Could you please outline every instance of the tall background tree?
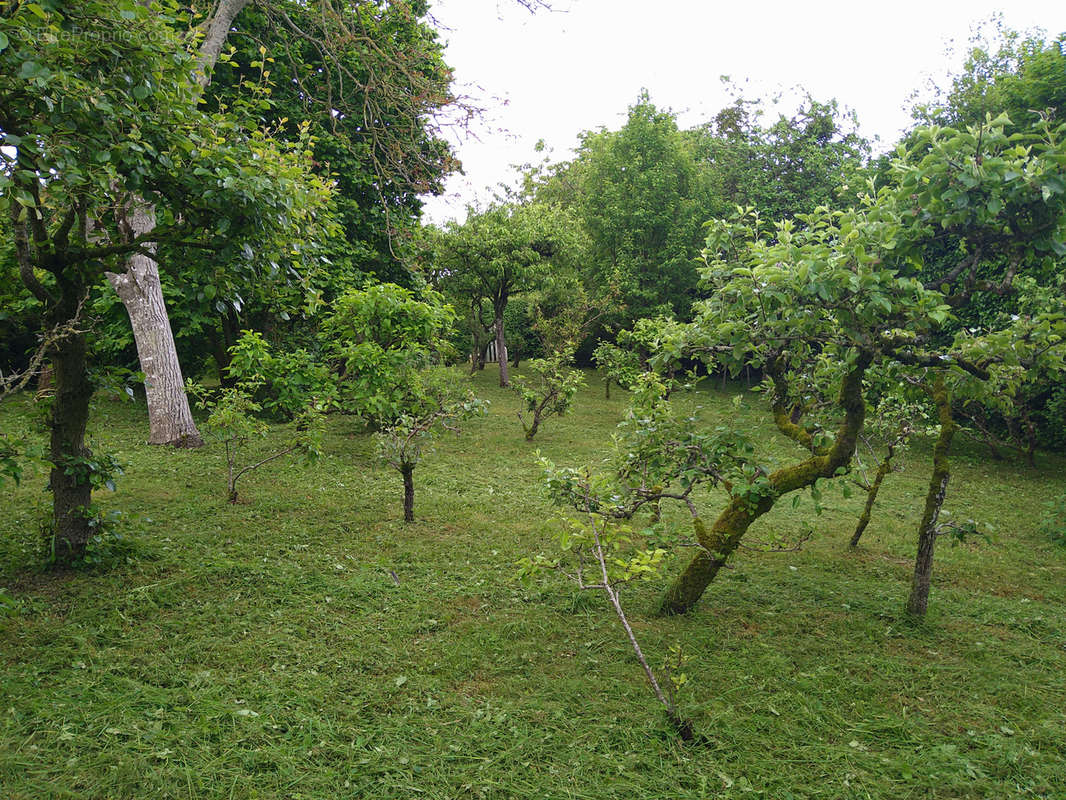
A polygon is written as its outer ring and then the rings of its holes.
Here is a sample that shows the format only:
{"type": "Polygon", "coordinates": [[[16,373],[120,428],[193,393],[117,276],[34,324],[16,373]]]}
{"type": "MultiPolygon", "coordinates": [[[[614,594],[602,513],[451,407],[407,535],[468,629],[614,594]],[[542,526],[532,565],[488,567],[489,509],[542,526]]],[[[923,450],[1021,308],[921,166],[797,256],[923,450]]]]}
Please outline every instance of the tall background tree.
{"type": "MultiPolygon", "coordinates": [[[[206,349],[222,360],[241,326],[258,314],[260,324],[316,310],[321,296],[331,297],[369,274],[407,283],[402,256],[421,207],[416,195],[437,190],[441,176],[455,166],[447,147],[437,133],[437,112],[454,101],[449,89],[451,74],[441,58],[441,45],[426,19],[427,6],[424,2],[306,4],[281,0],[252,4],[245,0],[228,0],[192,8],[192,14],[171,20],[191,44],[193,78],[209,108],[223,110],[254,96],[261,122],[283,139],[295,140],[308,122],[314,137],[316,170],[337,184],[336,213],[342,234],[319,244],[318,253],[292,252],[286,262],[252,276],[245,263],[205,265],[191,253],[170,254],[176,264],[200,263],[160,280],[157,258],[138,253],[109,278],[128,312],[147,391],[151,442],[191,444],[199,440],[181,386],[181,371],[163,293],[164,284],[174,284],[172,299],[187,305],[177,313],[196,356],[206,349]],[[282,307],[278,294],[251,291],[266,282],[303,286],[302,300],[282,307]]],[[[138,225],[151,226],[147,208],[138,225]]],[[[113,345],[123,346],[125,336],[113,336],[113,345]]]]}
{"type": "MultiPolygon", "coordinates": [[[[489,323],[494,334],[501,386],[509,386],[509,375],[505,315],[512,298],[529,293],[548,281],[551,272],[566,269],[580,258],[582,241],[573,216],[564,209],[544,203],[499,204],[481,212],[471,212],[464,224],[451,223],[442,234],[434,235],[432,256],[439,285],[451,296],[457,298],[456,306],[469,309],[473,324],[489,323]]],[[[480,347],[480,340],[475,336],[475,347],[480,347]]]]}

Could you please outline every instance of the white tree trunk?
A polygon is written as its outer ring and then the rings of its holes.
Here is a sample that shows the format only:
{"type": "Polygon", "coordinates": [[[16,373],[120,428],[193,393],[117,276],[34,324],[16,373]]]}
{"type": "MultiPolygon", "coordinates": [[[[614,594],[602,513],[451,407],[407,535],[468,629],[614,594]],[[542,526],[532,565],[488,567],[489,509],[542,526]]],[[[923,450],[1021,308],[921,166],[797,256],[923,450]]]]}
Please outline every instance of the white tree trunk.
{"type": "MultiPolygon", "coordinates": [[[[107,278],[125,306],[130,318],[141,369],[144,374],[149,415],[149,443],[189,447],[201,446],[203,442],[192,416],[161,287],[157,264],[151,257],[136,253],[128,260],[126,271],[120,274],[108,273],[107,278]]],[[[129,221],[136,235],[149,232],[155,228],[155,213],[147,205],[133,208],[129,221]]]]}
{"type": "Polygon", "coordinates": [[[499,385],[502,387],[510,387],[509,379],[508,356],[505,338],[504,322],[502,316],[497,317],[495,321],[496,337],[496,352],[499,369],[499,385]]]}
{"type": "MultiPolygon", "coordinates": [[[[141,368],[145,379],[151,443],[190,447],[202,446],[203,441],[192,418],[172,331],[165,305],[157,265],[154,259],[142,254],[135,254],[127,261],[125,273],[108,273],[108,279],[125,306],[131,322],[141,368]]],[[[235,17],[251,0],[220,0],[213,15],[202,24],[203,38],[198,55],[195,79],[202,88],[209,83],[211,69],[215,64],[235,17]]],[[[135,234],[150,233],[155,227],[155,214],[152,206],[136,203],[129,216],[135,234]]]]}

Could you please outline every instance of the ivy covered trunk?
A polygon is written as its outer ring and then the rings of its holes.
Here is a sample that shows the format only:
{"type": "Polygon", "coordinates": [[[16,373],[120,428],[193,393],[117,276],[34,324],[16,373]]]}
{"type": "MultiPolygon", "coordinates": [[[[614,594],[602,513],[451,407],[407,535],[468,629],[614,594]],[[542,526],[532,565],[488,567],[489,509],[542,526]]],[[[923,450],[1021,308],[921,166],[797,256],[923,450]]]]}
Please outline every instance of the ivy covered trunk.
{"type": "Polygon", "coordinates": [[[413,477],[414,465],[405,464],[400,469],[403,478],[404,490],[404,521],[409,523],[414,521],[414,488],[413,477]]]}
{"type": "Polygon", "coordinates": [[[918,545],[911,591],[907,606],[908,613],[914,616],[923,617],[927,611],[938,521],[950,476],[950,448],[957,426],[952,415],[950,395],[941,376],[937,375],[934,379],[930,392],[937,408],[940,430],[933,452],[933,468],[918,533],[918,545]]]}
{"type": "MultiPolygon", "coordinates": [[[[108,273],[107,277],[126,308],[131,322],[141,370],[144,374],[149,420],[149,443],[187,447],[200,447],[203,442],[192,416],[163,295],[156,261],[146,255],[138,253],[130,256],[124,273],[108,273]]],[[[133,209],[131,224],[136,233],[150,232],[155,226],[154,213],[144,206],[133,209]]]]}
{"type": "MultiPolygon", "coordinates": [[[[52,543],[55,563],[62,566],[69,565],[84,555],[91,531],[90,512],[92,490],[88,460],[91,455],[85,441],[92,387],[87,370],[87,345],[84,333],[69,331],[56,342],[51,353],[54,384],[54,394],[50,414],[50,459],[53,463],[49,485],[53,495],[52,543]]],[[[59,305],[68,313],[62,314],[61,324],[75,323],[77,313],[69,296],[59,305]]]]}
{"type": "MultiPolygon", "coordinates": [[[[779,469],[767,476],[771,488],[755,500],[735,495],[708,530],[698,517],[694,519],[694,531],[700,550],[682,573],[668,589],[660,605],[659,613],[665,615],[686,613],[692,609],[728,558],[737,548],[752,523],[772,509],[778,499],[791,492],[811,486],[820,478],[831,478],[850,463],[865,417],[865,403],[862,391],[862,378],[872,359],[872,354],[861,353],[856,364],[843,378],[838,403],[845,412],[832,446],[823,452],[818,452],[799,464],[779,469]]],[[[810,437],[792,422],[788,413],[775,407],[774,419],[785,434],[799,441],[809,441],[810,437]]]]}
{"type": "Polygon", "coordinates": [[[499,369],[499,386],[506,387],[510,386],[509,379],[508,360],[503,317],[501,312],[496,318],[494,324],[496,342],[497,358],[499,369]]]}
{"type": "Polygon", "coordinates": [[[862,535],[870,521],[874,504],[884,479],[891,470],[891,461],[894,455],[894,446],[889,446],[887,454],[879,466],[874,479],[867,491],[867,495],[863,511],[860,516],[857,525],[850,542],[850,547],[857,547],[862,535]]]}

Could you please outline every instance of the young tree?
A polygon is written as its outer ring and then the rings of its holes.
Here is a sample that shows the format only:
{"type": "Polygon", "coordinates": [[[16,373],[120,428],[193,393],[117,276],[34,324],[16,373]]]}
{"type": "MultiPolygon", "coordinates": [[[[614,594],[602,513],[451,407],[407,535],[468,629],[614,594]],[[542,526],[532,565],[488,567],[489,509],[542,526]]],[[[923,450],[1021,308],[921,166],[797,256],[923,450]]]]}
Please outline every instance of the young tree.
{"type": "Polygon", "coordinates": [[[343,412],[357,415],[374,427],[391,425],[404,414],[421,406],[423,391],[419,377],[420,371],[442,360],[449,347],[446,337],[455,321],[455,313],[439,293],[426,289],[420,295],[393,284],[378,284],[359,290],[350,290],[338,298],[324,328],[330,340],[329,354],[338,372],[338,405],[343,412]]]}
{"type": "Polygon", "coordinates": [[[544,421],[553,416],[564,416],[570,408],[577,390],[584,385],[584,378],[581,372],[572,367],[574,352],[573,345],[568,345],[540,359],[534,359],[528,362],[525,375],[514,380],[512,388],[521,398],[525,405],[525,413],[529,415],[529,422],[521,411],[517,413],[525,434],[526,441],[532,441],[544,421]]]}
{"type": "Polygon", "coordinates": [[[615,384],[624,389],[630,388],[640,373],[641,367],[639,356],[635,351],[623,348],[609,341],[600,341],[593,353],[593,360],[604,374],[605,399],[610,399],[611,384],[615,384]]]}
{"type": "Polygon", "coordinates": [[[460,435],[462,421],[485,414],[487,403],[478,399],[469,391],[463,392],[444,376],[425,373],[418,376],[419,389],[405,410],[397,419],[375,435],[379,457],[398,471],[402,475],[404,490],[403,508],[405,522],[414,522],[414,470],[428,452],[434,436],[444,430],[460,435]]]}
{"type": "Polygon", "coordinates": [[[254,400],[254,394],[261,384],[255,380],[242,380],[233,386],[221,388],[215,395],[190,381],[186,388],[191,396],[199,398],[198,406],[208,414],[203,426],[208,436],[224,446],[227,466],[227,499],[230,504],[238,503],[237,482],[244,475],[284,456],[296,453],[311,461],[320,456],[322,428],[321,406],[312,398],[297,415],[290,440],[279,450],[257,460],[242,464],[242,453],[251,440],[264,438],[270,429],[259,417],[264,408],[254,400]]]}

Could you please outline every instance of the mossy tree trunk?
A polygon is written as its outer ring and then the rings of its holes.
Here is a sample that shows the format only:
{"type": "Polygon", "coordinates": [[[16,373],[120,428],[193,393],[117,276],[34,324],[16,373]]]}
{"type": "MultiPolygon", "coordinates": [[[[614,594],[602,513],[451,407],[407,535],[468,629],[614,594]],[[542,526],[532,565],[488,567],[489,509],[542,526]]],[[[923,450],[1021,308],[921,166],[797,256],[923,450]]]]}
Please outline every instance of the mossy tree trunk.
{"type": "Polygon", "coordinates": [[[535,409],[532,416],[532,422],[525,432],[525,437],[526,441],[532,441],[537,433],[541,419],[540,409],[535,409]]]}
{"type": "Polygon", "coordinates": [[[891,470],[891,464],[895,451],[895,446],[890,444],[885,457],[880,464],[876,473],[874,480],[867,490],[867,495],[863,511],[859,518],[856,528],[850,541],[850,547],[857,547],[862,536],[870,521],[874,504],[884,479],[891,470]]]}
{"type": "Polygon", "coordinates": [[[816,449],[809,433],[794,422],[792,409],[785,408],[781,399],[775,400],[774,417],[780,430],[787,436],[812,449],[812,456],[801,463],[779,469],[769,475],[770,491],[751,504],[746,498],[734,496],[709,529],[698,517],[694,521],[694,531],[700,550],[682,573],[668,589],[660,605],[660,614],[667,615],[686,613],[692,609],[728,558],[737,548],[752,523],[772,509],[778,499],[791,492],[811,486],[819,479],[833,477],[839,469],[850,464],[865,417],[865,405],[862,389],[863,376],[872,359],[872,354],[861,352],[856,363],[842,380],[837,404],[845,411],[832,445],[823,449],[816,449]]]}
{"type": "Polygon", "coordinates": [[[937,374],[928,390],[937,409],[940,430],[933,451],[933,467],[918,533],[918,543],[915,567],[907,610],[912,616],[923,617],[927,611],[938,522],[950,476],[950,448],[957,426],[952,414],[950,393],[945,386],[942,376],[937,374]]]}
{"type": "MultiPolygon", "coordinates": [[[[53,497],[53,516],[51,522],[51,542],[55,563],[60,566],[70,565],[84,555],[91,532],[90,513],[92,491],[90,459],[91,453],[85,442],[90,400],[94,390],[88,374],[88,345],[80,318],[82,309],[88,298],[88,281],[81,264],[70,262],[66,253],[67,237],[76,217],[72,212],[60,230],[58,246],[49,240],[45,219],[27,214],[23,216],[17,204],[11,202],[10,209],[16,257],[22,282],[44,307],[46,356],[51,362],[52,398],[48,421],[50,434],[49,457],[52,464],[49,487],[53,497]],[[37,279],[37,269],[54,275],[54,287],[48,288],[37,279]]],[[[40,188],[34,180],[26,190],[32,194],[40,188]]]]}

